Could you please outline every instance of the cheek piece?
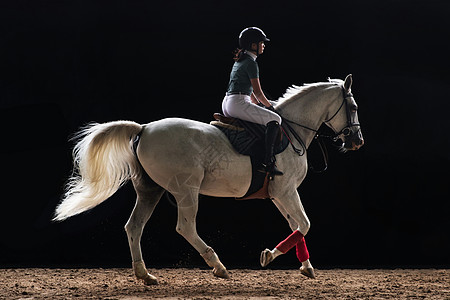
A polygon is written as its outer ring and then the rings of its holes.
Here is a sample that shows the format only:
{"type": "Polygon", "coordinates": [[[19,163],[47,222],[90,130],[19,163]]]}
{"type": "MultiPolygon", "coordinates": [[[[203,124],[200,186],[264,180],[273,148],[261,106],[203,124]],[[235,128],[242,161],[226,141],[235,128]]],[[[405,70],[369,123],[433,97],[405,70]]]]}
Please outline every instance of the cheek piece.
{"type": "Polygon", "coordinates": [[[309,253],[307,249],[304,237],[298,230],[296,230],[289,236],[284,240],[277,245],[276,248],[284,254],[288,252],[289,250],[295,246],[296,246],[296,251],[297,257],[301,263],[309,259],[309,253]]]}

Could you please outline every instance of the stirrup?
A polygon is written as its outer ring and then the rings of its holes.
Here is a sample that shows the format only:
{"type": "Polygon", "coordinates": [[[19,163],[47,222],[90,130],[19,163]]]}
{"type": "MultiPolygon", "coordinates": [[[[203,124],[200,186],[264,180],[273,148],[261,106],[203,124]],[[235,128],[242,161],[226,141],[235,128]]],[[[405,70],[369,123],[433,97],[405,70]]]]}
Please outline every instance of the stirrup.
{"type": "Polygon", "coordinates": [[[274,165],[272,170],[268,173],[270,173],[270,175],[275,176],[282,176],[285,174],[274,165]]]}
{"type": "Polygon", "coordinates": [[[285,174],[277,168],[275,164],[271,165],[260,164],[262,165],[258,168],[258,172],[264,173],[268,173],[270,175],[268,176],[272,178],[275,176],[281,176],[285,174]]]}

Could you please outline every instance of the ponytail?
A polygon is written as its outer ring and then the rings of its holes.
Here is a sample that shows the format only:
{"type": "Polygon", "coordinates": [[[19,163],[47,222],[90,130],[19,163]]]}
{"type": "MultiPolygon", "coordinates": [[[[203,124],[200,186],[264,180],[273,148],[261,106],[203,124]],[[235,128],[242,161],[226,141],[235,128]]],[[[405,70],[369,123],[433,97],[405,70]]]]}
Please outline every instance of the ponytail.
{"type": "Polygon", "coordinates": [[[233,60],[236,62],[238,62],[241,58],[244,52],[244,49],[240,49],[238,48],[233,51],[233,60]]]}

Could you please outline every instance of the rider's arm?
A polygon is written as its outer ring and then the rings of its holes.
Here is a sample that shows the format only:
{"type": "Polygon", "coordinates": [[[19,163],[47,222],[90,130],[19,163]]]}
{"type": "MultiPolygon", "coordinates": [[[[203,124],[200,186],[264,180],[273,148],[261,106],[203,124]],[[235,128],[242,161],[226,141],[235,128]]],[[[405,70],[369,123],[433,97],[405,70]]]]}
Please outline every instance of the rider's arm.
{"type": "Polygon", "coordinates": [[[270,103],[262,91],[260,83],[259,78],[252,78],[254,79],[250,79],[253,89],[254,92],[253,93],[257,100],[263,104],[264,106],[269,107],[272,105],[270,103]]]}
{"type": "Polygon", "coordinates": [[[252,103],[257,104],[258,106],[259,102],[254,93],[252,91],[251,98],[252,103]]]}

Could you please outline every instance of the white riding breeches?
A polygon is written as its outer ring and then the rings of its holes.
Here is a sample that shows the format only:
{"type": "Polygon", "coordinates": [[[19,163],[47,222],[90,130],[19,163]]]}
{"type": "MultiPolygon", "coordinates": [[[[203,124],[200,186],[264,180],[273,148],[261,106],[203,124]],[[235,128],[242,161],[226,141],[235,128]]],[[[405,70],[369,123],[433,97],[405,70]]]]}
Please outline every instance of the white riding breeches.
{"type": "Polygon", "coordinates": [[[224,115],[228,117],[232,117],[255,123],[259,124],[264,125],[272,121],[276,121],[281,125],[281,117],[277,114],[263,107],[257,105],[251,102],[250,96],[243,94],[231,94],[224,97],[222,104],[222,108],[224,115]]]}

